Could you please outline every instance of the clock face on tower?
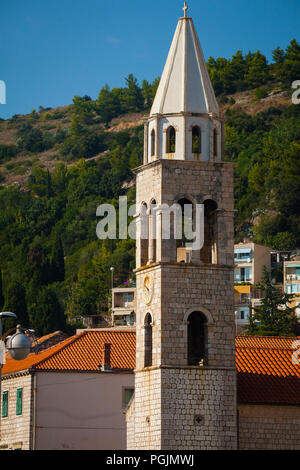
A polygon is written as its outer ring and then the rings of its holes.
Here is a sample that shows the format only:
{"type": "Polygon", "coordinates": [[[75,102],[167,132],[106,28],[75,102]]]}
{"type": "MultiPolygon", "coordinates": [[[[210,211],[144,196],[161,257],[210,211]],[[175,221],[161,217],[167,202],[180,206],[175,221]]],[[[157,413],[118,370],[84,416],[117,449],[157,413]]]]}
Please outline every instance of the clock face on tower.
{"type": "Polygon", "coordinates": [[[153,295],[153,280],[151,276],[150,275],[146,275],[143,282],[143,295],[146,305],[148,305],[151,303],[153,295]]]}

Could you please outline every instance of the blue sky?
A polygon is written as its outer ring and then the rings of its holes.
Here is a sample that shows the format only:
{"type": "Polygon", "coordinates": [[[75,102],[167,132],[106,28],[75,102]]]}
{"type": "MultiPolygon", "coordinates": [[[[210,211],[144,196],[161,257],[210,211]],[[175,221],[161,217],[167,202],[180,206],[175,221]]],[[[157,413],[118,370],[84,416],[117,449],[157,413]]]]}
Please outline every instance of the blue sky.
{"type": "MultiPolygon", "coordinates": [[[[124,78],[131,72],[140,80],[145,79],[151,81],[161,74],[178,18],[182,14],[183,0],[128,0],[0,0],[0,42],[1,46],[0,79],[5,81],[7,90],[6,105],[0,104],[0,117],[7,118],[15,114],[26,114],[42,105],[54,107],[71,103],[74,95],[89,95],[95,100],[101,87],[107,83],[112,87],[124,85],[124,78]]],[[[230,57],[239,49],[245,52],[259,49],[271,60],[272,50],[279,46],[285,48],[293,37],[300,41],[300,0],[189,0],[189,14],[193,17],[206,58],[219,56],[230,57]]]]}

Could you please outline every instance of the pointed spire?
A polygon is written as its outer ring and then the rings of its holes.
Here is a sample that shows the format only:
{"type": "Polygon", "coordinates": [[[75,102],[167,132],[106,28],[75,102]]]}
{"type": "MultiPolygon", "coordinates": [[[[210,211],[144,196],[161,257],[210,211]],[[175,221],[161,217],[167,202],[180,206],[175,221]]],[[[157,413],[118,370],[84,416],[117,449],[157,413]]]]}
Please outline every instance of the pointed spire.
{"type": "Polygon", "coordinates": [[[183,112],[219,115],[219,109],[207,69],[203,53],[194,25],[192,18],[187,16],[187,4],[185,1],[184,12],[185,16],[179,19],[173,40],[157,92],[151,111],[151,115],[156,114],[170,114],[183,112]]]}

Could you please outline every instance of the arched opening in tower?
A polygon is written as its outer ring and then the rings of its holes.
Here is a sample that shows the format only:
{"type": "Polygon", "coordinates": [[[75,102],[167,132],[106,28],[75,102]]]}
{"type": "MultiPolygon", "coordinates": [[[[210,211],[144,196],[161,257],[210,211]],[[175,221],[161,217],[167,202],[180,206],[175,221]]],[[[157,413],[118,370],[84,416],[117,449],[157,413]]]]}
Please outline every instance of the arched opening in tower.
{"type": "Polygon", "coordinates": [[[204,203],[204,245],[200,253],[200,259],[203,263],[210,264],[217,264],[217,211],[216,213],[218,207],[216,202],[212,200],[206,200],[204,203]]]}
{"type": "Polygon", "coordinates": [[[148,367],[152,366],[152,347],[153,343],[152,332],[152,318],[150,313],[148,313],[145,318],[144,327],[144,335],[145,333],[144,342],[144,355],[145,353],[144,360],[144,367],[148,367]]]}
{"type": "Polygon", "coordinates": [[[218,155],[218,132],[216,128],[215,127],[213,134],[213,153],[214,157],[217,157],[218,155]]]}
{"type": "Polygon", "coordinates": [[[151,133],[150,143],[151,157],[155,156],[155,130],[153,129],[151,133]]]}
{"type": "Polygon", "coordinates": [[[186,247],[186,243],[192,242],[192,234],[194,226],[194,207],[192,201],[185,197],[176,202],[180,207],[180,217],[177,217],[175,221],[176,246],[177,252],[177,262],[184,263],[190,263],[192,250],[186,247]]]}
{"type": "Polygon", "coordinates": [[[197,159],[198,159],[202,151],[202,139],[201,130],[199,126],[194,126],[192,130],[192,153],[194,154],[194,158],[197,159]]]}
{"type": "Polygon", "coordinates": [[[147,211],[147,206],[144,202],[141,207],[140,218],[141,227],[140,246],[140,251],[141,261],[140,265],[143,266],[147,265],[148,261],[149,249],[149,223],[147,211]]]}
{"type": "Polygon", "coordinates": [[[188,348],[188,365],[207,365],[207,345],[208,341],[207,334],[207,321],[206,317],[203,313],[199,312],[192,312],[188,319],[188,332],[187,336],[188,348]]]}
{"type": "Polygon", "coordinates": [[[167,154],[172,154],[176,152],[176,132],[174,127],[172,126],[170,126],[167,131],[166,151],[167,154]]]}

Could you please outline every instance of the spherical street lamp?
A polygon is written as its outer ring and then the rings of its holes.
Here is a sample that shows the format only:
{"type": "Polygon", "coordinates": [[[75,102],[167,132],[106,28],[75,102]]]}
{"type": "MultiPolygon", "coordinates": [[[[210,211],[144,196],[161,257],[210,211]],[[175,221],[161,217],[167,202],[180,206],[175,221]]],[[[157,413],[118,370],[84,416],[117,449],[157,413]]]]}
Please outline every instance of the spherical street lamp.
{"type": "MultiPolygon", "coordinates": [[[[25,359],[29,355],[31,351],[32,343],[35,341],[34,332],[33,330],[25,330],[18,324],[16,328],[16,333],[11,336],[7,336],[11,330],[10,330],[2,337],[2,319],[7,318],[17,318],[17,315],[11,312],[0,312],[0,338],[2,349],[3,354],[5,354],[5,349],[7,349],[12,359],[19,361],[25,359]],[[3,340],[7,339],[6,340],[6,346],[3,340]]],[[[0,369],[2,364],[0,359],[0,369]]]]}
{"type": "Polygon", "coordinates": [[[30,354],[32,345],[32,338],[25,334],[21,326],[17,325],[16,329],[16,333],[8,338],[6,343],[6,347],[12,359],[19,361],[23,360],[30,354]]]}

